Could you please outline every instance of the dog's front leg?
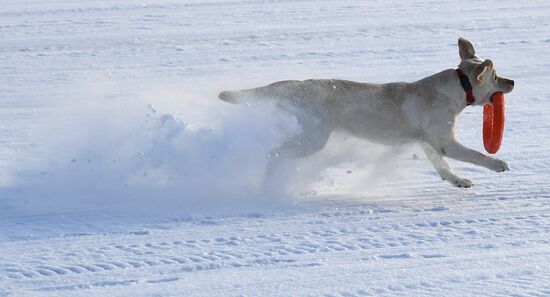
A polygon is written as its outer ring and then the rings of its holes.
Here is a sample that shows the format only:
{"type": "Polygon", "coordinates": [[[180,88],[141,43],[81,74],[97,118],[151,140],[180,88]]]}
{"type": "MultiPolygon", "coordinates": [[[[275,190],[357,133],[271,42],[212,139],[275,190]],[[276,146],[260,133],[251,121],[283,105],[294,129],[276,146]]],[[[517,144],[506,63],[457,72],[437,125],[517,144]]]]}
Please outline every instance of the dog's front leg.
{"type": "Polygon", "coordinates": [[[499,159],[490,157],[483,154],[474,150],[468,148],[459,143],[454,139],[453,139],[441,147],[441,151],[444,156],[457,160],[471,163],[477,165],[485,167],[496,172],[508,171],[509,167],[507,163],[499,159]]]}
{"type": "Polygon", "coordinates": [[[421,145],[425,153],[432,164],[442,179],[447,181],[455,186],[460,187],[468,188],[472,186],[472,182],[470,180],[461,178],[454,173],[453,174],[452,170],[449,165],[439,152],[430,145],[426,143],[422,143],[421,145]]]}

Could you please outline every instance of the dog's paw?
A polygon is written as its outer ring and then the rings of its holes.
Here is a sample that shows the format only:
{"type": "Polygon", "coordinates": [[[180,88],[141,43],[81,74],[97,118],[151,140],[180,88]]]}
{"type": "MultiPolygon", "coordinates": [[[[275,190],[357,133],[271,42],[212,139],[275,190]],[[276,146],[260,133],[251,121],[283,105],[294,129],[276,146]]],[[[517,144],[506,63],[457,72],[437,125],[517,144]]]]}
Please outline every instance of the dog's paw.
{"type": "Polygon", "coordinates": [[[450,184],[451,183],[455,186],[461,188],[469,188],[473,186],[473,184],[470,180],[466,179],[465,179],[457,178],[459,179],[449,180],[450,184]]]}
{"type": "Polygon", "coordinates": [[[496,172],[502,172],[510,170],[508,164],[504,161],[499,159],[493,158],[492,161],[491,167],[490,169],[496,172]]]}
{"type": "Polygon", "coordinates": [[[442,176],[442,179],[447,181],[453,185],[460,188],[469,188],[473,186],[473,184],[470,180],[461,178],[454,174],[450,172],[443,172],[442,176]]]}

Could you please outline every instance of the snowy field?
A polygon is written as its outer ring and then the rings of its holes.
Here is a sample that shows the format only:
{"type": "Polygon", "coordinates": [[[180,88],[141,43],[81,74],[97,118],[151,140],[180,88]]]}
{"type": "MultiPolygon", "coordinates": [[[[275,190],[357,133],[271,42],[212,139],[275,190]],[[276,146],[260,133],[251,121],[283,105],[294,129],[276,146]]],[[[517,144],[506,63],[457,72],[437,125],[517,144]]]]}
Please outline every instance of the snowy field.
{"type": "MultiPolygon", "coordinates": [[[[550,1],[497,1],[207,0],[157,1],[1,0],[0,15],[0,296],[550,296],[550,115],[550,1]],[[230,105],[217,99],[219,91],[253,87],[284,79],[337,78],[372,82],[413,81],[459,64],[457,39],[461,36],[471,39],[481,57],[493,59],[498,74],[516,80],[515,90],[506,97],[507,117],[503,145],[497,156],[509,162],[511,171],[499,174],[465,163],[451,162],[459,174],[474,181],[472,189],[459,189],[441,181],[418,146],[389,149],[335,134],[326,150],[295,164],[280,183],[281,192],[262,196],[259,191],[268,150],[297,129],[293,118],[268,107],[230,105]]],[[[468,107],[458,119],[457,134],[463,143],[482,152],[480,107],[468,107]]]]}

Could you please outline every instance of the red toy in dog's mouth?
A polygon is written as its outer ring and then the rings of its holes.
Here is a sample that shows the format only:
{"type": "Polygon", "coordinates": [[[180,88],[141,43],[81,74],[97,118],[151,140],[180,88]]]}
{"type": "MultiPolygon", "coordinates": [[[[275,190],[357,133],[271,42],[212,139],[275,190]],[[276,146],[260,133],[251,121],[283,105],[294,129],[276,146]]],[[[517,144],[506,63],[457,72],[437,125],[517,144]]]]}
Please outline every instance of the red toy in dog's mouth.
{"type": "Polygon", "coordinates": [[[492,104],[485,104],[483,112],[483,140],[485,148],[488,153],[492,154],[496,153],[499,149],[501,145],[503,134],[505,117],[504,114],[504,94],[501,92],[497,92],[492,95],[492,104]]]}

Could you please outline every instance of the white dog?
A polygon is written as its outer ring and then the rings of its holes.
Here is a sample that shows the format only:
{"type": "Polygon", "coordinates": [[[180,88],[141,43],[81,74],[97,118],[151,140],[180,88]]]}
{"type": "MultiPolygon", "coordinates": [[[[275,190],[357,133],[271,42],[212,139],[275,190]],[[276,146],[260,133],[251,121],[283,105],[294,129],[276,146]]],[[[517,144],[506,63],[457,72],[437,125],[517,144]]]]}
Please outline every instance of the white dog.
{"type": "Polygon", "coordinates": [[[456,116],[468,105],[482,105],[490,102],[492,95],[496,92],[512,92],[514,85],[514,80],[498,77],[490,60],[483,60],[476,56],[473,45],[467,39],[459,38],[458,43],[461,62],[457,69],[448,69],[415,82],[409,83],[402,82],[383,84],[360,83],[342,80],[314,80],[277,82],[264,87],[233,92],[223,92],[218,96],[225,101],[235,103],[250,100],[273,100],[276,105],[292,112],[302,127],[302,133],[289,139],[281,146],[272,151],[268,174],[281,158],[300,158],[321,150],[325,145],[332,131],[341,129],[361,138],[388,145],[397,145],[413,142],[420,143],[424,151],[442,179],[458,187],[472,187],[471,182],[456,175],[451,169],[444,157],[479,165],[497,172],[508,171],[509,167],[504,161],[490,157],[462,145],[455,140],[454,130],[456,116]]]}

